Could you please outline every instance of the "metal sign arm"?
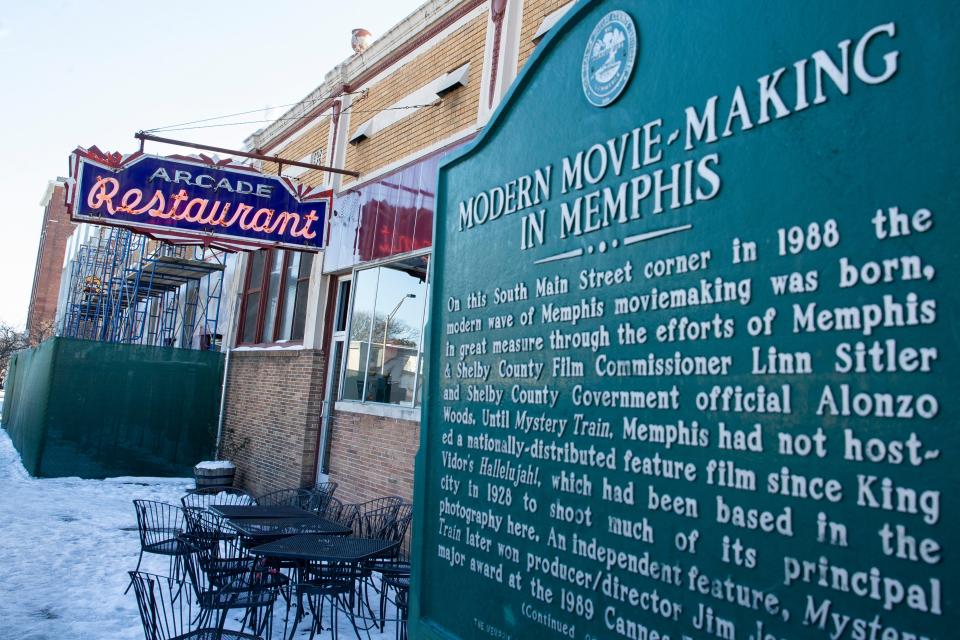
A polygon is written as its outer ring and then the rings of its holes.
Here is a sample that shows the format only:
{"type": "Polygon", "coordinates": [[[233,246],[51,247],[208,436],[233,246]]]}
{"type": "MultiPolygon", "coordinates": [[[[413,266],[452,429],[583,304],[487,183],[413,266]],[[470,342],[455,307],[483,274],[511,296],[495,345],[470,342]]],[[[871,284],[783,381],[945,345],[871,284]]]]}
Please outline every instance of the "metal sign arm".
{"type": "Polygon", "coordinates": [[[144,141],[150,141],[234,155],[259,160],[272,162],[282,165],[288,165],[345,175],[356,178],[360,176],[359,172],[281,158],[277,156],[271,156],[202,144],[171,139],[156,136],[140,131],[135,134],[135,138],[141,141],[141,150],[144,141]]]}

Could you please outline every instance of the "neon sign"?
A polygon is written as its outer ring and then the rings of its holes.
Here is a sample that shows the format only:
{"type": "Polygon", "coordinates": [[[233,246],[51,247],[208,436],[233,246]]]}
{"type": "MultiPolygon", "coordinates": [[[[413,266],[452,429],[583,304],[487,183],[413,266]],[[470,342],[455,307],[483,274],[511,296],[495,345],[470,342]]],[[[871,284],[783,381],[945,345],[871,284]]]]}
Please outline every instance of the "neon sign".
{"type": "Polygon", "coordinates": [[[118,153],[106,154],[94,147],[87,149],[79,148],[71,154],[67,204],[74,221],[127,227],[154,237],[178,244],[202,244],[234,250],[275,246],[310,251],[320,251],[326,243],[328,217],[332,209],[332,192],[295,184],[289,178],[266,175],[253,168],[202,155],[198,158],[182,156],[161,157],[137,153],[127,156],[118,153]]]}

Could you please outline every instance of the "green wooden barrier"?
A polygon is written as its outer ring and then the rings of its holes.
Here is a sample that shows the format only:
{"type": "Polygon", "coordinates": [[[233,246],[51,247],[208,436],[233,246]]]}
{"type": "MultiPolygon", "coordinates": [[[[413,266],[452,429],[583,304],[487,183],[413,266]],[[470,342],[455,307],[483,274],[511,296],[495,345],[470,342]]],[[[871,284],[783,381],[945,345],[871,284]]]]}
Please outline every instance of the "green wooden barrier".
{"type": "Polygon", "coordinates": [[[214,450],[224,363],[223,354],[214,352],[115,344],[56,337],[13,357],[7,380],[3,422],[31,475],[42,477],[78,476],[88,478],[124,476],[189,476],[193,464],[212,455],[214,450]]]}

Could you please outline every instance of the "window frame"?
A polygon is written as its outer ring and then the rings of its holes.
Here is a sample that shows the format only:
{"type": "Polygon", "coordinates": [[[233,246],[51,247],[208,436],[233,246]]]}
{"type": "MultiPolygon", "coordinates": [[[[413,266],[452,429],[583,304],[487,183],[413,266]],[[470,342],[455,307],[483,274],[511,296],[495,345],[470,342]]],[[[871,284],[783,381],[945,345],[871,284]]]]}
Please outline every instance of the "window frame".
{"type": "MultiPolygon", "coordinates": [[[[431,287],[431,278],[432,247],[422,250],[374,262],[354,266],[343,278],[350,281],[350,297],[347,310],[347,323],[343,332],[344,348],[344,357],[341,363],[338,388],[334,390],[334,403],[350,403],[356,405],[370,405],[380,407],[395,407],[405,409],[419,409],[422,405],[422,400],[418,402],[418,393],[425,382],[422,378],[425,344],[428,337],[425,333],[427,315],[432,294],[431,287]],[[352,331],[358,279],[358,272],[386,267],[414,258],[426,257],[428,262],[424,282],[426,290],[424,303],[421,310],[420,331],[421,336],[416,357],[416,372],[412,393],[413,401],[403,403],[381,402],[365,399],[369,374],[368,366],[364,366],[363,390],[360,399],[344,398],[347,362],[346,352],[352,331]]],[[[379,295],[380,277],[378,273],[374,299],[374,310],[379,295]]],[[[373,323],[371,323],[370,334],[368,343],[372,342],[373,323]]],[[[368,364],[370,355],[368,350],[368,364]]]]}
{"type": "MultiPolygon", "coordinates": [[[[251,289],[253,253],[247,254],[250,256],[246,263],[238,320],[236,346],[265,346],[281,345],[290,346],[303,344],[303,337],[281,341],[277,340],[281,330],[282,313],[288,282],[287,274],[293,250],[271,247],[257,250],[257,252],[265,252],[262,273],[258,288],[251,289]],[[259,336],[263,335],[264,325],[270,292],[269,287],[271,270],[276,251],[284,251],[277,291],[277,308],[272,329],[269,334],[270,341],[259,340],[259,336]],[[256,324],[253,341],[244,341],[244,336],[248,327],[246,322],[249,297],[255,293],[260,294],[256,318],[256,324]]],[[[299,268],[295,283],[296,288],[304,280],[308,282],[307,288],[309,292],[309,283],[312,273],[312,268],[307,270],[306,275],[301,277],[299,268]]],[[[295,311],[291,318],[291,331],[296,322],[295,311]]],[[[304,314],[309,311],[304,304],[304,314]]]]}

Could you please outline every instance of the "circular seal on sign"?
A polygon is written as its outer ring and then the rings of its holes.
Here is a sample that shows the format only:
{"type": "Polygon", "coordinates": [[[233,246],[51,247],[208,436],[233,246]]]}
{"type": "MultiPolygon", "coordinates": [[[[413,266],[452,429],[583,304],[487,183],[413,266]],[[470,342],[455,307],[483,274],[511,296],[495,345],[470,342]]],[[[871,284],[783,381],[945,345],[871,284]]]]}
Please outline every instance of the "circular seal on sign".
{"type": "Polygon", "coordinates": [[[637,51],[638,39],[633,19],[623,10],[616,10],[608,13],[597,23],[589,38],[583,55],[581,71],[582,87],[587,100],[594,106],[603,107],[610,105],[620,96],[630,79],[633,69],[637,51]]]}

